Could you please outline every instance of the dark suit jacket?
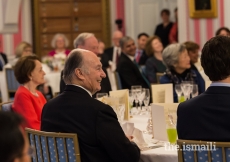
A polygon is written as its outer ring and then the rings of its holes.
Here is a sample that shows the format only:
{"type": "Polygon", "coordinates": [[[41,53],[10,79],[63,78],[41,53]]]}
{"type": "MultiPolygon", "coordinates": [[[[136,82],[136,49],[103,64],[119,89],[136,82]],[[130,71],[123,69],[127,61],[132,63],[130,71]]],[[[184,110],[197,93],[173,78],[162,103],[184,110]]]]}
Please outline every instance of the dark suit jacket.
{"type": "Polygon", "coordinates": [[[113,57],[113,53],[114,47],[110,47],[106,49],[105,48],[104,52],[101,57],[101,60],[103,67],[108,68],[109,66],[108,62],[111,61],[112,61],[113,57]]]}
{"type": "Polygon", "coordinates": [[[140,85],[144,88],[149,88],[148,85],[143,78],[137,66],[131,61],[129,57],[122,53],[119,59],[119,62],[117,66],[117,70],[115,70],[119,73],[121,81],[122,87],[124,89],[131,89],[131,86],[136,85],[140,85]]]}
{"type": "MultiPolygon", "coordinates": [[[[101,90],[96,93],[109,93],[110,90],[111,92],[111,86],[108,76],[107,72],[105,68],[102,68],[106,75],[106,78],[103,78],[101,82],[101,90]]],[[[60,92],[61,94],[64,90],[66,86],[66,85],[62,77],[63,75],[63,71],[61,72],[60,87],[60,92]]],[[[96,95],[95,93],[94,97],[94,99],[96,95]]]]}
{"type": "Polygon", "coordinates": [[[143,51],[143,52],[138,63],[140,65],[145,65],[146,62],[149,57],[147,55],[145,51],[143,51]]]}
{"type": "Polygon", "coordinates": [[[210,86],[205,92],[198,96],[194,98],[182,103],[178,107],[177,114],[178,116],[177,123],[178,139],[196,140],[225,141],[230,141],[230,121],[229,123],[230,115],[230,87],[218,86],[210,86]]]}
{"type": "MultiPolygon", "coordinates": [[[[4,62],[4,64],[5,66],[8,62],[6,54],[2,53],[1,51],[0,53],[2,58],[4,62]]],[[[0,66],[0,71],[4,70],[2,69],[4,68],[0,66]]]]}
{"type": "Polygon", "coordinates": [[[55,98],[49,101],[44,107],[42,112],[41,123],[41,131],[56,132],[77,133],[78,137],[81,157],[81,162],[138,162],[140,155],[140,151],[138,147],[127,139],[117,119],[116,115],[111,107],[97,100],[92,98],[86,91],[79,87],[72,85],[67,85],[65,91],[55,98]]]}

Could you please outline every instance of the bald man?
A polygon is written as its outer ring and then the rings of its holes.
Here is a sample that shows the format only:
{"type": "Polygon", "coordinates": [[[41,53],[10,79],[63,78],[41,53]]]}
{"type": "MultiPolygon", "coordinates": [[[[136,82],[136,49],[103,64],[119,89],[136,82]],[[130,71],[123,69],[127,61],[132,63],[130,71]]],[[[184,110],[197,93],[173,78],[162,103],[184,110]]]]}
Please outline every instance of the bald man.
{"type": "Polygon", "coordinates": [[[110,106],[92,98],[92,95],[101,89],[101,82],[106,76],[102,69],[102,65],[98,57],[91,51],[80,49],[74,49],[68,56],[63,72],[63,77],[66,84],[66,88],[64,92],[55,98],[49,101],[43,108],[41,130],[46,131],[53,132],[76,133],[78,136],[82,162],[138,162],[140,157],[140,151],[136,144],[129,140],[130,138],[125,135],[118,121],[116,114],[110,106]]]}
{"type": "Polygon", "coordinates": [[[105,50],[103,55],[102,56],[101,60],[103,67],[107,68],[113,66],[111,65],[115,65],[115,69],[114,67],[113,72],[116,68],[117,63],[118,65],[120,55],[121,53],[121,49],[119,43],[120,39],[123,37],[123,33],[121,31],[117,30],[113,32],[112,38],[113,46],[106,49],[105,50]]]}

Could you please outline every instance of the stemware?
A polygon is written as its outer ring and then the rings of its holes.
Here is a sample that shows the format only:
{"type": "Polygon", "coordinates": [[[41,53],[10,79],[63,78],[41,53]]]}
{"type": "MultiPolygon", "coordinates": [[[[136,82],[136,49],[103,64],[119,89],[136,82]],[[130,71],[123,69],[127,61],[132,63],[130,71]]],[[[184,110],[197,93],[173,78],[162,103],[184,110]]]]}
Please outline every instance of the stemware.
{"type": "Polygon", "coordinates": [[[145,89],[145,96],[143,101],[145,106],[146,110],[148,110],[148,107],[150,99],[150,93],[149,89],[145,89]]]}
{"type": "Polygon", "coordinates": [[[181,84],[181,88],[184,95],[185,99],[186,100],[190,98],[190,94],[192,89],[191,86],[191,82],[189,81],[183,81],[181,84]]]}
{"type": "Polygon", "coordinates": [[[178,98],[178,102],[181,102],[182,98],[181,95],[182,97],[182,91],[181,84],[175,84],[175,90],[177,94],[178,98]]]}
{"type": "Polygon", "coordinates": [[[193,84],[192,87],[192,91],[191,92],[192,98],[198,96],[198,85],[197,84],[193,84]]]}
{"type": "Polygon", "coordinates": [[[133,90],[129,90],[129,100],[130,112],[131,114],[131,110],[133,106],[134,98],[132,91],[133,90]]]}
{"type": "Polygon", "coordinates": [[[140,109],[139,108],[139,113],[137,114],[142,115],[143,115],[143,111],[142,107],[143,101],[145,97],[146,92],[144,88],[140,91],[142,92],[137,94],[137,95],[139,103],[140,109]]]}
{"type": "Polygon", "coordinates": [[[134,99],[136,107],[136,110],[138,108],[138,104],[139,102],[138,97],[141,93],[142,87],[139,85],[135,86],[137,85],[133,86],[131,86],[132,95],[134,99]]]}

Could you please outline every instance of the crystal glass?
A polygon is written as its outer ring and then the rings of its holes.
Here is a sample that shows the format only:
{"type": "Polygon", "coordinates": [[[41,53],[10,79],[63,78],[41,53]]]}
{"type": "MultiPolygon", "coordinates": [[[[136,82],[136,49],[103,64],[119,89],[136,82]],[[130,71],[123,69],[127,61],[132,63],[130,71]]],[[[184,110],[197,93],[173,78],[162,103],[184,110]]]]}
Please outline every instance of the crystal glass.
{"type": "Polygon", "coordinates": [[[191,91],[192,98],[198,96],[198,85],[197,84],[193,84],[192,87],[192,93],[191,91]]]}
{"type": "Polygon", "coordinates": [[[167,127],[166,125],[167,131],[168,139],[171,145],[172,143],[172,145],[176,144],[177,138],[176,121],[177,123],[176,118],[176,112],[174,111],[170,111],[168,108],[168,116],[167,127]]]}
{"type": "Polygon", "coordinates": [[[148,106],[150,101],[150,93],[149,89],[144,89],[145,91],[145,95],[143,100],[146,110],[148,110],[148,106]]]}
{"type": "Polygon", "coordinates": [[[167,133],[168,139],[171,145],[172,143],[172,145],[176,144],[177,138],[177,133],[176,126],[171,124],[167,124],[167,133]]]}
{"type": "Polygon", "coordinates": [[[181,84],[181,88],[184,95],[185,99],[186,100],[190,98],[190,94],[192,89],[191,86],[191,82],[189,81],[183,81],[181,84]]]}
{"type": "Polygon", "coordinates": [[[140,91],[142,92],[137,94],[137,95],[139,103],[140,108],[139,111],[139,115],[144,115],[144,111],[143,113],[144,110],[142,109],[143,101],[145,97],[145,94],[146,92],[144,88],[140,91]]]}
{"type": "Polygon", "coordinates": [[[133,106],[133,103],[135,95],[134,97],[132,91],[133,90],[129,90],[129,98],[130,110],[133,106]]]}
{"type": "Polygon", "coordinates": [[[136,107],[137,108],[138,108],[138,104],[139,102],[138,98],[141,94],[142,88],[140,85],[135,86],[137,85],[133,86],[131,86],[132,94],[134,95],[132,95],[134,98],[135,103],[136,107]]]}

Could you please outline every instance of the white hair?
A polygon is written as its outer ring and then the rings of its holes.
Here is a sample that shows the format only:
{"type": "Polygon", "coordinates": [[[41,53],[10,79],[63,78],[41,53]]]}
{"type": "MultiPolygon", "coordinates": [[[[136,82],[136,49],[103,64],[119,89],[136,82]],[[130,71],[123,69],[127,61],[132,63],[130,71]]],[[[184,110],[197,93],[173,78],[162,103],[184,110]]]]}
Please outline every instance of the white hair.
{"type": "Polygon", "coordinates": [[[58,37],[62,37],[63,38],[65,43],[65,47],[68,47],[69,45],[69,41],[65,35],[60,33],[56,33],[58,34],[55,34],[51,42],[51,47],[56,48],[56,41],[58,37]]]}

